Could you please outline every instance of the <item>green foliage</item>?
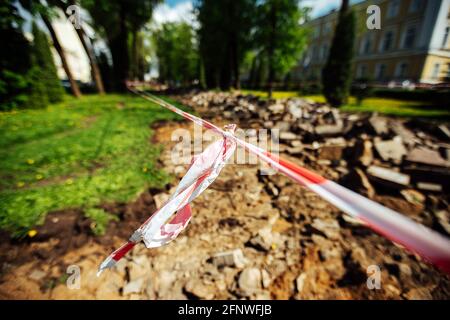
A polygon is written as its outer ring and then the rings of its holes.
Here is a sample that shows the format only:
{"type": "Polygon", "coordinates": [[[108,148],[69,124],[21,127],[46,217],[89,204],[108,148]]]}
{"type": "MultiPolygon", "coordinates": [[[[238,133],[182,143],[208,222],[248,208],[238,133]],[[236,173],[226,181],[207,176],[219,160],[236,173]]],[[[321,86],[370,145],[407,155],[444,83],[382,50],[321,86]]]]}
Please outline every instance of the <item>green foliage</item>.
{"type": "Polygon", "coordinates": [[[31,61],[30,57],[31,51],[30,45],[23,35],[21,28],[23,20],[19,15],[16,2],[11,0],[7,0],[0,3],[0,39],[3,39],[0,51],[0,110],[10,110],[22,106],[27,100],[27,95],[29,87],[28,76],[28,72],[31,66],[31,61]]]}
{"type": "Polygon", "coordinates": [[[323,92],[328,102],[333,106],[338,107],[346,103],[349,95],[352,78],[352,66],[354,54],[355,32],[356,18],[352,9],[348,9],[343,11],[341,10],[335,32],[327,63],[322,71],[323,92]]]}
{"type": "Polygon", "coordinates": [[[46,34],[39,29],[35,23],[33,23],[32,30],[34,39],[32,53],[33,51],[34,64],[40,68],[40,77],[38,80],[44,89],[44,96],[47,96],[49,102],[54,103],[62,101],[64,92],[60,81],[57,75],[57,72],[46,34]]]}
{"type": "Polygon", "coordinates": [[[22,235],[35,225],[42,222],[47,212],[69,208],[93,208],[104,202],[126,202],[131,200],[148,187],[163,187],[169,180],[169,176],[155,166],[161,147],[149,143],[151,132],[148,125],[155,121],[177,119],[176,115],[138,97],[113,95],[106,96],[86,96],[80,99],[69,98],[63,103],[52,105],[46,109],[28,110],[0,113],[0,203],[0,228],[9,231],[18,236],[22,235]]]}
{"type": "MultiPolygon", "coordinates": [[[[81,3],[83,7],[87,9],[92,18],[93,26],[99,34],[105,38],[113,59],[113,70],[114,86],[117,91],[126,91],[125,82],[130,75],[131,58],[129,52],[137,49],[130,50],[129,38],[130,34],[134,35],[152,18],[153,8],[162,0],[130,0],[126,1],[120,0],[82,0],[81,3]]],[[[133,42],[137,45],[139,42],[133,42]]]]}
{"type": "Polygon", "coordinates": [[[156,47],[156,54],[158,59],[159,73],[160,80],[176,86],[190,84],[199,78],[198,71],[199,73],[199,60],[195,43],[194,35],[194,31],[191,26],[186,23],[164,23],[161,28],[154,33],[154,40],[156,47]]]}
{"type": "Polygon", "coordinates": [[[223,89],[229,89],[232,84],[235,88],[239,86],[239,71],[246,52],[252,47],[252,29],[254,28],[256,3],[256,0],[202,0],[197,2],[196,7],[198,20],[200,24],[198,32],[200,54],[205,71],[205,81],[208,88],[216,88],[220,86],[223,89]]]}
{"type": "Polygon", "coordinates": [[[268,81],[273,81],[277,78],[283,78],[290,69],[297,63],[299,58],[306,47],[309,34],[309,30],[300,26],[300,22],[308,18],[309,8],[300,8],[298,0],[266,0],[261,2],[258,8],[258,19],[256,33],[256,41],[261,53],[267,57],[269,78],[268,81]]]}
{"type": "Polygon", "coordinates": [[[90,208],[85,211],[85,216],[91,219],[93,222],[90,227],[91,227],[92,231],[94,234],[99,236],[105,234],[106,231],[109,223],[112,220],[118,220],[118,218],[117,217],[106,212],[102,209],[96,208],[90,208]]]}

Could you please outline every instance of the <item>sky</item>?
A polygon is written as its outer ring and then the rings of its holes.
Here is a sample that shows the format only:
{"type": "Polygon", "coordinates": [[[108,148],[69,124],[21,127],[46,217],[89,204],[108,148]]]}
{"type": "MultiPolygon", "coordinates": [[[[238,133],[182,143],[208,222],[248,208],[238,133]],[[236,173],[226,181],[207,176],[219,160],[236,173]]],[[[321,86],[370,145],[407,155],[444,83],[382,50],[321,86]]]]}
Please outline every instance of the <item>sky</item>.
{"type": "MultiPolygon", "coordinates": [[[[191,22],[195,21],[195,17],[192,12],[193,8],[193,0],[167,0],[158,6],[155,10],[153,18],[155,22],[159,23],[181,21],[191,22]]],[[[303,0],[302,2],[304,6],[312,7],[311,17],[314,18],[327,14],[333,9],[339,8],[342,0],[303,0]]],[[[357,3],[364,0],[352,0],[351,3],[357,3]]]]}

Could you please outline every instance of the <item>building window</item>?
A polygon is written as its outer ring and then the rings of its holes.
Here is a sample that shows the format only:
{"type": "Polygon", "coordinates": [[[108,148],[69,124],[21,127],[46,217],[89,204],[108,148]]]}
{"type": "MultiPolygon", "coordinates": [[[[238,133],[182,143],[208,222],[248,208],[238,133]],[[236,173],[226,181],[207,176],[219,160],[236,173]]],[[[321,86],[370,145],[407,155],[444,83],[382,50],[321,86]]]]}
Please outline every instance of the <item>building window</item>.
{"type": "Polygon", "coordinates": [[[372,39],[371,34],[367,34],[362,40],[361,42],[360,49],[360,53],[361,55],[368,54],[371,52],[372,43],[372,39]]]}
{"type": "Polygon", "coordinates": [[[322,60],[326,60],[328,55],[328,46],[327,44],[323,44],[321,48],[321,58],[322,60]]]}
{"type": "Polygon", "coordinates": [[[384,34],[383,42],[382,40],[381,45],[381,51],[383,52],[391,50],[391,49],[393,45],[394,38],[394,34],[393,31],[389,31],[384,34]]]}
{"type": "Polygon", "coordinates": [[[407,48],[409,49],[414,47],[415,40],[416,38],[416,28],[415,26],[411,26],[406,29],[406,32],[404,36],[403,47],[403,48],[407,48]]]}
{"type": "Polygon", "coordinates": [[[313,46],[312,49],[312,61],[316,61],[319,60],[318,51],[318,50],[317,46],[313,46]]]}
{"type": "Polygon", "coordinates": [[[393,0],[389,2],[388,10],[387,15],[388,18],[392,18],[397,16],[399,12],[400,4],[400,0],[393,0]]]}
{"type": "Polygon", "coordinates": [[[377,80],[383,80],[385,78],[386,66],[385,64],[378,64],[377,63],[376,68],[375,76],[377,80]]]}
{"type": "Polygon", "coordinates": [[[396,72],[395,76],[398,78],[403,79],[407,77],[407,72],[408,64],[404,62],[402,62],[398,64],[396,68],[396,72]]]}
{"type": "Polygon", "coordinates": [[[450,30],[450,27],[448,26],[447,26],[444,33],[444,36],[442,44],[442,48],[446,48],[447,46],[450,30]]]}
{"type": "Polygon", "coordinates": [[[440,65],[439,63],[435,63],[433,67],[432,76],[432,78],[437,80],[438,78],[439,80],[440,65]]]}
{"type": "Polygon", "coordinates": [[[319,38],[320,36],[320,25],[319,25],[315,27],[314,26],[313,37],[314,38],[319,38]]]}
{"type": "Polygon", "coordinates": [[[366,77],[367,73],[367,65],[363,64],[359,64],[357,69],[357,73],[356,75],[357,79],[361,79],[366,77]]]}
{"type": "Polygon", "coordinates": [[[331,33],[332,31],[332,23],[333,22],[329,21],[325,23],[324,28],[324,34],[327,35],[331,33]]]}
{"type": "Polygon", "coordinates": [[[409,8],[409,12],[413,13],[417,12],[421,9],[423,2],[423,0],[412,0],[409,8]]]}

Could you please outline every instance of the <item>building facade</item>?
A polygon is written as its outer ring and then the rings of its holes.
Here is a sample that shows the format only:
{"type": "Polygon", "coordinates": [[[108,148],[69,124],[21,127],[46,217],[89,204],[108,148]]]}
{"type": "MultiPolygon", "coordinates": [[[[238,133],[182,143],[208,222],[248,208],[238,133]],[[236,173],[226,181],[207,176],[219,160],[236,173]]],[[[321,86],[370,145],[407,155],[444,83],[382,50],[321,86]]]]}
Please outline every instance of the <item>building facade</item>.
{"type": "MultiPolygon", "coordinates": [[[[354,79],[363,78],[369,78],[381,83],[403,82],[407,80],[414,83],[433,84],[444,82],[450,78],[450,0],[367,0],[352,6],[357,16],[357,34],[355,44],[354,79]],[[381,29],[368,30],[366,22],[371,14],[366,12],[370,5],[377,5],[380,9],[381,29]]],[[[320,81],[321,71],[327,60],[339,12],[333,11],[327,15],[309,21],[304,25],[310,28],[312,33],[308,49],[293,73],[294,79],[298,81],[314,82],[320,81]]]]}

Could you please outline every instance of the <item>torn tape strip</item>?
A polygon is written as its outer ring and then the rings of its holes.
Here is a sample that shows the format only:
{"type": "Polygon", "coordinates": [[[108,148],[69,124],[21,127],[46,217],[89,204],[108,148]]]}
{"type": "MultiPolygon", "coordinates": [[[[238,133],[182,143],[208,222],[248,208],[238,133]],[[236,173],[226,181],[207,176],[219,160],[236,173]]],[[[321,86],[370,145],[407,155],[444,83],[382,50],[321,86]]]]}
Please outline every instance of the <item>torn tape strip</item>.
{"type": "MultiPolygon", "coordinates": [[[[216,179],[226,163],[233,153],[236,147],[236,143],[231,139],[224,137],[222,139],[215,142],[210,145],[200,154],[193,157],[192,162],[187,172],[180,182],[175,191],[167,201],[148,219],[133,233],[128,242],[122,245],[103,261],[99,268],[97,275],[100,275],[105,269],[113,267],[116,263],[140,241],[144,241],[147,248],[152,248],[159,247],[168,243],[178,236],[186,227],[192,216],[191,209],[189,204],[197,197],[216,179]]],[[[229,125],[226,132],[233,133],[235,129],[236,125],[229,125]]]]}

